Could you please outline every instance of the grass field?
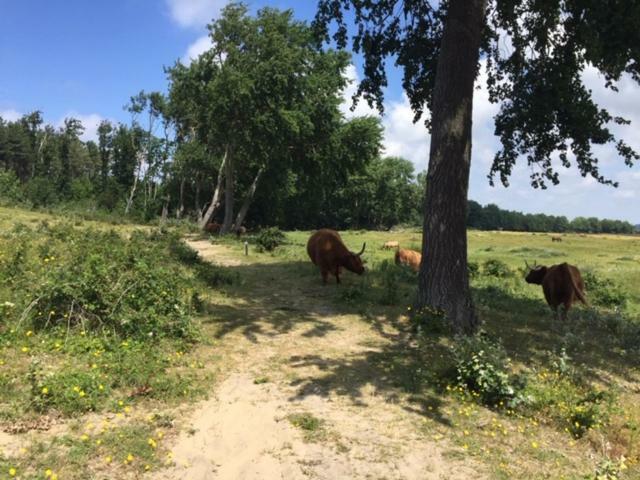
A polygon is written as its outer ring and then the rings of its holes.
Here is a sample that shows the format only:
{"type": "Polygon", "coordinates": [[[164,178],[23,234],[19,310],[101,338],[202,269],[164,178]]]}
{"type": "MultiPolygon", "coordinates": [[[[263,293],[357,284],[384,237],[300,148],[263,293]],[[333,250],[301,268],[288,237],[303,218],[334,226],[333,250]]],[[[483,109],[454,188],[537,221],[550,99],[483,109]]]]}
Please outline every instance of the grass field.
{"type": "Polygon", "coordinates": [[[384,232],[353,231],[342,234],[346,244],[355,251],[366,241],[367,272],[361,277],[345,272],[342,285],[322,286],[319,271],[307,260],[305,247],[309,232],[287,232],[285,243],[271,252],[259,252],[251,235],[248,257],[241,240],[213,237],[201,255],[222,265],[214,268],[174,241],[182,234],[131,225],[111,225],[13,209],[0,209],[0,371],[0,478],[138,478],[174,465],[171,446],[187,427],[184,416],[191,403],[215,392],[217,383],[235,371],[250,371],[256,387],[285,392],[288,423],[301,430],[301,440],[326,445],[338,454],[359,458],[357,436],[339,414],[353,410],[381,432],[410,430],[416,445],[398,444],[393,456],[386,450],[362,453],[365,462],[391,462],[401,449],[422,449],[421,441],[441,449],[450,465],[475,464],[486,478],[640,478],[640,238],[568,234],[552,244],[550,235],[469,231],[469,256],[475,272],[472,281],[475,301],[488,338],[461,350],[456,339],[430,314],[410,315],[415,291],[415,274],[393,265],[393,252],[380,249],[385,240],[398,240],[403,247],[419,249],[421,234],[412,230],[384,232]],[[553,322],[540,288],[523,282],[524,261],[552,264],[568,261],[584,272],[591,306],[572,309],[567,323],[553,322]],[[80,290],[100,319],[76,313],[73,324],[64,316],[27,310],[34,298],[73,303],[80,290]],[[147,283],[139,303],[128,288],[117,290],[124,271],[135,286],[144,278],[147,283]],[[487,381],[471,389],[461,376],[461,365],[487,381]],[[299,401],[316,396],[333,400],[330,411],[299,401]],[[376,419],[384,408],[398,408],[392,423],[376,419]],[[58,280],[73,291],[61,298],[58,280]],[[113,296],[98,296],[100,288],[113,292],[113,296]],[[185,310],[179,315],[171,313],[174,304],[185,310]],[[21,267],[19,275],[8,262],[21,267]],[[112,261],[119,271],[108,270],[112,261]]]}

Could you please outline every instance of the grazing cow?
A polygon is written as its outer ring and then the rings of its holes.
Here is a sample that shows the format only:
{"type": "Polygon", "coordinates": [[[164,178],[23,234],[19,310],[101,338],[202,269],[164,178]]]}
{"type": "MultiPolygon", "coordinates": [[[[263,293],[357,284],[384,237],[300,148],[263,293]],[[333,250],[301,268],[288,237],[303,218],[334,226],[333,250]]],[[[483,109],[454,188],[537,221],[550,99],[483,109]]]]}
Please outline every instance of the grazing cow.
{"type": "Polygon", "coordinates": [[[245,234],[246,234],[247,230],[246,227],[242,226],[240,226],[235,229],[236,236],[238,237],[238,238],[245,234]]]}
{"type": "Polygon", "coordinates": [[[562,238],[559,236],[552,236],[551,238],[552,242],[562,242],[562,238]]]}
{"type": "Polygon", "coordinates": [[[395,263],[398,265],[402,264],[408,266],[416,272],[418,272],[420,267],[421,259],[421,254],[413,250],[405,249],[397,249],[395,256],[395,263]]]}
{"type": "Polygon", "coordinates": [[[209,222],[211,223],[207,223],[204,230],[208,233],[213,234],[217,234],[220,232],[222,225],[216,222],[209,222]]]}
{"type": "Polygon", "coordinates": [[[320,268],[323,284],[327,284],[327,278],[330,273],[335,275],[337,283],[340,284],[340,276],[342,267],[359,275],[365,271],[361,257],[367,244],[365,242],[360,252],[356,253],[349,251],[342,241],[341,237],[336,231],[329,229],[320,229],[309,237],[307,245],[307,252],[312,262],[320,268]]]}
{"type": "Polygon", "coordinates": [[[554,315],[557,320],[558,314],[558,307],[563,304],[564,310],[561,317],[566,320],[568,311],[576,300],[578,300],[587,305],[584,282],[577,267],[564,263],[548,267],[544,266],[535,266],[531,267],[525,262],[529,272],[525,278],[526,282],[531,284],[542,285],[545,298],[548,304],[554,311],[554,315]]]}
{"type": "Polygon", "coordinates": [[[399,247],[399,242],[397,241],[388,241],[383,244],[382,249],[398,249],[399,247]]]}

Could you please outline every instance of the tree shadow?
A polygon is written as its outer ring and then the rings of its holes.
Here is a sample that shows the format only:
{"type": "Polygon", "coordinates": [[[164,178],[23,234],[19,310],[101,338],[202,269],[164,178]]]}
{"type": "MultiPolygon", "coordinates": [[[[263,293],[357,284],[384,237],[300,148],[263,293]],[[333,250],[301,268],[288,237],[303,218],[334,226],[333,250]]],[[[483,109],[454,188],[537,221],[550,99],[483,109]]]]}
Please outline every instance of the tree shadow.
{"type": "MultiPolygon", "coordinates": [[[[573,364],[579,365],[586,378],[610,385],[612,381],[611,375],[630,381],[639,381],[632,373],[633,367],[640,367],[640,355],[630,355],[625,347],[628,342],[625,338],[605,326],[606,320],[614,314],[603,310],[581,307],[574,308],[569,312],[568,321],[555,320],[552,312],[543,299],[525,297],[494,286],[474,288],[474,296],[484,322],[484,328],[490,333],[501,338],[509,354],[516,360],[527,366],[536,365],[551,367],[555,355],[564,348],[571,357],[573,364]]],[[[625,328],[624,322],[634,323],[631,319],[621,319],[621,329],[625,328]]]]}
{"type": "MultiPolygon", "coordinates": [[[[312,396],[328,397],[335,395],[346,397],[356,406],[367,406],[364,388],[373,388],[375,397],[382,397],[386,403],[398,404],[406,411],[429,418],[448,427],[452,426],[452,422],[442,411],[443,402],[437,386],[424,377],[424,356],[418,354],[416,349],[403,340],[393,343],[385,343],[384,347],[351,353],[340,358],[330,358],[320,355],[293,355],[289,360],[290,367],[301,370],[300,377],[291,382],[291,386],[296,387],[296,392],[289,400],[296,401],[312,396]]],[[[434,350],[433,355],[438,356],[434,350]]]]}

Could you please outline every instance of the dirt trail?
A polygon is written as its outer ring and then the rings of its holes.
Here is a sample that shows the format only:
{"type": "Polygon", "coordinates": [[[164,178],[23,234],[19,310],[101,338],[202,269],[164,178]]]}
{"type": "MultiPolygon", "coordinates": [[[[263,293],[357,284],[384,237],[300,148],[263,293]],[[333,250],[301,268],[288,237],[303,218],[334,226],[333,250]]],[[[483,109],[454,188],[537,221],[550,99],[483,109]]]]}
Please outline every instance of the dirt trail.
{"type": "MultiPolygon", "coordinates": [[[[229,329],[216,348],[233,358],[233,368],[215,388],[210,399],[199,404],[189,419],[184,419],[182,431],[173,447],[175,467],[156,473],[158,479],[222,480],[275,479],[468,479],[484,478],[476,469],[477,465],[456,461],[443,455],[452,446],[430,440],[419,428],[425,420],[421,414],[412,410],[401,397],[382,387],[389,378],[377,378],[368,361],[390,347],[394,331],[388,326],[376,329],[356,315],[333,312],[324,298],[330,290],[317,290],[317,295],[311,299],[300,294],[309,286],[292,282],[289,289],[252,304],[238,304],[238,315],[253,319],[239,328],[229,329]],[[293,414],[311,415],[322,423],[316,430],[305,431],[293,426],[289,418],[293,414]],[[284,318],[300,316],[300,320],[291,325],[277,315],[284,305],[287,314],[284,318]]],[[[188,242],[207,260],[229,266],[238,266],[243,263],[229,248],[204,242],[188,242]]],[[[256,299],[266,292],[255,290],[256,299]]]]}

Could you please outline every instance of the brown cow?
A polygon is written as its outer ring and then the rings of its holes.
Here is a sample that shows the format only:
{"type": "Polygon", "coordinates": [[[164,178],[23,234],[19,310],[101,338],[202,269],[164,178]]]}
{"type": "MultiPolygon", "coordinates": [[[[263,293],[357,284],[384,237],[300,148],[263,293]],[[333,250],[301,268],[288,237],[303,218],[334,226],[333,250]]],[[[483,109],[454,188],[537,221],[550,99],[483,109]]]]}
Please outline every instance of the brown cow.
{"type": "Polygon", "coordinates": [[[399,248],[399,242],[397,241],[388,241],[383,244],[382,249],[395,249],[399,248]]]}
{"type": "Polygon", "coordinates": [[[335,275],[337,283],[340,284],[340,276],[342,267],[359,275],[365,271],[361,257],[365,249],[366,243],[363,244],[362,250],[358,253],[354,253],[348,250],[337,231],[329,229],[320,229],[309,237],[307,245],[307,252],[312,262],[320,268],[323,284],[327,284],[327,278],[330,273],[335,275]]]}
{"type": "Polygon", "coordinates": [[[544,266],[535,266],[531,267],[525,262],[529,272],[525,278],[526,282],[532,284],[542,285],[545,298],[548,304],[554,311],[554,315],[557,320],[558,314],[558,307],[563,304],[564,310],[561,317],[566,320],[568,311],[577,299],[586,305],[588,304],[585,295],[585,287],[580,272],[577,267],[564,263],[548,267],[544,266]]]}
{"type": "Polygon", "coordinates": [[[395,255],[395,263],[398,265],[402,264],[408,266],[416,272],[418,272],[420,267],[421,259],[421,254],[417,251],[406,249],[398,249],[395,255]]]}
{"type": "Polygon", "coordinates": [[[246,227],[242,226],[240,226],[235,229],[236,236],[238,237],[238,238],[245,234],[246,234],[247,230],[246,227]]]}
{"type": "Polygon", "coordinates": [[[559,236],[552,236],[551,238],[552,242],[562,242],[562,238],[559,236]]]}
{"type": "Polygon", "coordinates": [[[211,223],[207,223],[204,230],[208,233],[213,234],[217,234],[219,233],[222,226],[222,225],[216,222],[209,222],[211,223]]]}

